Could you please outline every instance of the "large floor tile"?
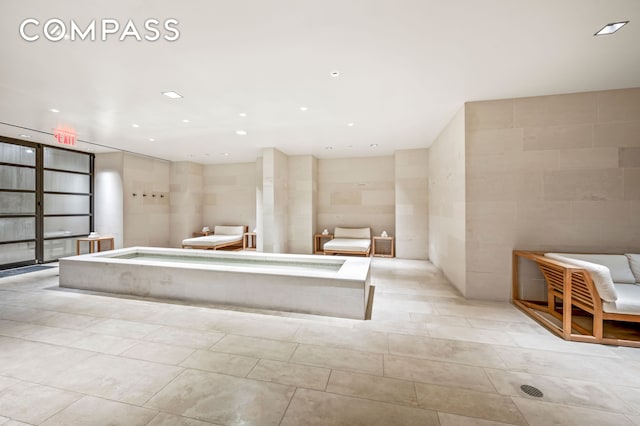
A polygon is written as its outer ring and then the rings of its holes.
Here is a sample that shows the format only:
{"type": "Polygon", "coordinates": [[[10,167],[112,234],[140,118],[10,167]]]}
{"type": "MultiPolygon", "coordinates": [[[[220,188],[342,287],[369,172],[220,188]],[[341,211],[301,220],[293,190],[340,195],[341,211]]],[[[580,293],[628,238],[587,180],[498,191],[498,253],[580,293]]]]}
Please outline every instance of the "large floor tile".
{"type": "Polygon", "coordinates": [[[133,404],[142,404],[178,375],[183,370],[182,368],[115,356],[98,354],[47,380],[46,383],[53,386],[86,394],[133,404]]]}
{"type": "Polygon", "coordinates": [[[133,339],[141,339],[160,328],[160,326],[131,321],[114,319],[107,319],[103,321],[88,327],[84,330],[94,333],[97,333],[133,339]]]}
{"type": "Polygon", "coordinates": [[[512,424],[481,419],[457,415],[448,413],[440,412],[438,415],[440,423],[440,426],[508,426],[512,424]]]}
{"type": "Polygon", "coordinates": [[[618,426],[633,425],[633,422],[625,415],[606,411],[602,411],[581,407],[574,407],[522,398],[513,398],[514,402],[522,413],[530,426],[543,426],[559,424],[569,426],[575,426],[594,425],[601,426],[618,426]]]}
{"type": "Polygon", "coordinates": [[[289,360],[298,345],[294,343],[251,337],[227,335],[209,349],[216,352],[230,353],[264,359],[268,359],[285,361],[289,360]]]}
{"type": "Polygon", "coordinates": [[[193,370],[187,370],[162,390],[148,402],[146,406],[174,414],[205,421],[227,425],[278,425],[289,403],[295,388],[272,383],[261,382],[224,375],[193,370]]]}
{"type": "Polygon", "coordinates": [[[39,424],[57,412],[65,408],[82,397],[82,395],[75,393],[36,384],[25,382],[20,382],[0,392],[0,415],[17,420],[34,424],[39,424]]]}
{"type": "Polygon", "coordinates": [[[495,389],[484,370],[480,367],[422,359],[403,357],[392,355],[385,355],[384,360],[384,376],[391,377],[407,380],[462,388],[471,390],[495,392],[495,389]]]}
{"type": "Polygon", "coordinates": [[[20,380],[11,378],[9,377],[0,376],[0,391],[11,386],[20,382],[20,380]]]}
{"type": "Polygon", "coordinates": [[[157,414],[155,410],[139,407],[89,396],[85,396],[53,416],[43,423],[42,426],[91,425],[130,426],[143,426],[148,424],[157,414]]]}
{"type": "Polygon", "coordinates": [[[516,344],[514,340],[509,334],[499,331],[493,330],[477,329],[468,327],[452,326],[439,324],[437,325],[427,325],[430,337],[445,339],[457,340],[471,342],[491,344],[500,345],[515,346],[516,344]]]}
{"type": "Polygon", "coordinates": [[[543,397],[534,399],[561,404],[583,406],[591,408],[622,412],[631,412],[627,405],[613,392],[597,383],[578,380],[538,375],[533,375],[528,373],[487,369],[487,374],[500,394],[525,398],[531,398],[520,389],[523,384],[533,386],[543,392],[543,397]]]}
{"type": "Polygon", "coordinates": [[[37,323],[48,326],[53,327],[66,328],[70,329],[83,330],[104,320],[104,318],[94,317],[95,316],[80,315],[60,312],[56,312],[48,316],[38,319],[37,323]]]}
{"type": "Polygon", "coordinates": [[[210,426],[215,424],[209,422],[205,422],[198,420],[174,415],[160,412],[156,416],[147,426],[210,426]]]}
{"type": "Polygon", "coordinates": [[[509,397],[493,393],[473,391],[455,388],[420,383],[416,383],[416,390],[420,407],[433,410],[470,417],[474,417],[489,420],[520,425],[526,425],[525,420],[509,397]]]}
{"type": "Polygon", "coordinates": [[[336,333],[335,327],[325,326],[315,326],[311,327],[301,327],[295,335],[295,341],[302,343],[323,346],[339,347],[368,352],[388,353],[388,345],[386,333],[357,329],[340,329],[340,333],[336,333]]]}
{"type": "Polygon", "coordinates": [[[417,406],[417,400],[414,383],[410,381],[362,374],[338,370],[332,370],[326,390],[326,392],[335,393],[367,399],[404,405],[417,406]]]}
{"type": "Polygon", "coordinates": [[[278,361],[266,360],[259,360],[259,362],[247,377],[251,379],[266,381],[310,389],[321,390],[325,389],[329,378],[330,370],[326,368],[308,366],[278,361]]]}
{"type": "Polygon", "coordinates": [[[219,341],[224,335],[223,333],[213,332],[206,332],[188,329],[163,326],[158,329],[145,336],[143,340],[151,341],[157,343],[201,349],[209,348],[219,341]]]}
{"type": "Polygon", "coordinates": [[[258,358],[247,357],[239,355],[213,352],[208,350],[197,350],[179,365],[189,368],[203,370],[211,372],[227,374],[241,377],[245,377],[254,367],[258,363],[258,358]]]}
{"type": "Polygon", "coordinates": [[[610,386],[611,391],[617,395],[626,405],[629,409],[632,414],[640,414],[640,382],[637,387],[631,388],[632,387],[614,386],[610,386]]]}
{"type": "Polygon", "coordinates": [[[179,364],[195,351],[194,349],[156,343],[150,342],[141,342],[122,353],[122,356],[160,363],[176,365],[179,364]]]}
{"type": "Polygon", "coordinates": [[[131,339],[107,335],[89,333],[86,337],[82,338],[71,343],[69,346],[80,349],[114,355],[118,355],[136,345],[139,341],[131,339]]]}
{"type": "Polygon", "coordinates": [[[614,350],[606,345],[597,345],[586,343],[567,341],[551,333],[541,334],[522,333],[514,332],[508,332],[513,340],[518,346],[530,349],[535,349],[551,351],[573,353],[591,355],[605,357],[611,357],[618,358],[614,350]]]}
{"type": "Polygon", "coordinates": [[[377,402],[356,398],[302,389],[298,389],[295,394],[281,424],[283,426],[295,426],[304,425],[308,426],[335,425],[390,426],[388,425],[420,426],[439,425],[437,415],[434,411],[425,410],[386,403],[377,402]]]}
{"type": "Polygon", "coordinates": [[[296,350],[291,359],[291,362],[330,368],[340,369],[377,375],[383,375],[383,355],[374,353],[362,352],[345,349],[306,345],[301,344],[296,350]]]}
{"type": "Polygon", "coordinates": [[[502,367],[504,364],[503,360],[499,357],[493,346],[484,344],[426,337],[422,337],[393,334],[389,334],[389,351],[391,354],[404,356],[459,363],[484,367],[502,367]]]}

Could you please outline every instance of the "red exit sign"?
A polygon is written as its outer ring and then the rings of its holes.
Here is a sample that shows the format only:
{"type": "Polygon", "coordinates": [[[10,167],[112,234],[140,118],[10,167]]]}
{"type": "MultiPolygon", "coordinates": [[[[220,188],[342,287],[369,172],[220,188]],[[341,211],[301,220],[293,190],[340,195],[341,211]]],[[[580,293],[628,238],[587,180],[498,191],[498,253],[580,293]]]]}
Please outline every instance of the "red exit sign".
{"type": "Polygon", "coordinates": [[[74,129],[70,128],[54,128],[54,136],[56,140],[57,140],[59,144],[74,146],[76,145],[76,133],[74,129]]]}

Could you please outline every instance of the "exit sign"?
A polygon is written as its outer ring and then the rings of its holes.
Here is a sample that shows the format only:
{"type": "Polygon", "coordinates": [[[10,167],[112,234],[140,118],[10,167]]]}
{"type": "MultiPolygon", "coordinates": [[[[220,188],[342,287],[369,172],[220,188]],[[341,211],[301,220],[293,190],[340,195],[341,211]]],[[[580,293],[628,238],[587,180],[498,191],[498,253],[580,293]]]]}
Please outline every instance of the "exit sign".
{"type": "Polygon", "coordinates": [[[63,145],[76,146],[76,133],[74,129],[70,128],[55,128],[53,134],[58,143],[63,145]]]}

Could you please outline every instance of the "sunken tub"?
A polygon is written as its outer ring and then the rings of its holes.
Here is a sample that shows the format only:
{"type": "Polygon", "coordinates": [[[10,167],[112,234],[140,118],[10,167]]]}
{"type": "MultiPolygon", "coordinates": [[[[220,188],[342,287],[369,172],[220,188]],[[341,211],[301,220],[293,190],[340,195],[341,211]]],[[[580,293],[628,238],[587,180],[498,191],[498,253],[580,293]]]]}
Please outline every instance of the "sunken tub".
{"type": "Polygon", "coordinates": [[[370,258],[324,257],[307,255],[258,253],[254,252],[228,252],[142,247],[127,248],[60,259],[59,287],[139,296],[172,299],[321,315],[357,319],[365,319],[370,286],[370,258]]]}

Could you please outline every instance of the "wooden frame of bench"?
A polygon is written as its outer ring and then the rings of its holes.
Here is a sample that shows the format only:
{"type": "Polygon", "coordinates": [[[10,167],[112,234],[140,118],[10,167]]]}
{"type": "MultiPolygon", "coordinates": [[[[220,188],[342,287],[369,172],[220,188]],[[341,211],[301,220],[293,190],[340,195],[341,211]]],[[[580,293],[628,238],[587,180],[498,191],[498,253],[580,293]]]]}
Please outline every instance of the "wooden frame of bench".
{"type": "MultiPolygon", "coordinates": [[[[248,225],[244,225],[243,232],[239,240],[220,244],[215,246],[210,246],[186,245],[182,244],[182,248],[200,249],[209,250],[217,250],[225,248],[226,249],[233,249],[236,251],[243,249],[243,243],[244,233],[248,232],[248,225]]],[[[209,235],[215,235],[214,233],[209,235]]]]}
{"type": "Polygon", "coordinates": [[[334,249],[324,249],[324,254],[327,255],[353,255],[358,256],[369,257],[370,255],[372,245],[371,240],[369,246],[366,251],[367,252],[357,251],[353,251],[334,249]]]}
{"type": "Polygon", "coordinates": [[[604,336],[604,321],[609,320],[639,323],[640,315],[613,313],[605,313],[602,308],[602,301],[593,282],[589,273],[580,267],[544,257],[544,252],[514,250],[512,257],[512,275],[513,279],[512,300],[515,305],[532,318],[551,331],[566,340],[623,346],[640,347],[640,341],[604,336]],[[545,305],[540,302],[530,301],[520,299],[519,262],[519,257],[536,262],[543,275],[547,285],[547,301],[545,305]],[[593,327],[591,332],[573,321],[573,310],[575,306],[593,316],[593,327]],[[538,312],[545,312],[561,321],[561,327],[538,312]],[[556,310],[557,301],[561,301],[562,313],[556,310]]]}

